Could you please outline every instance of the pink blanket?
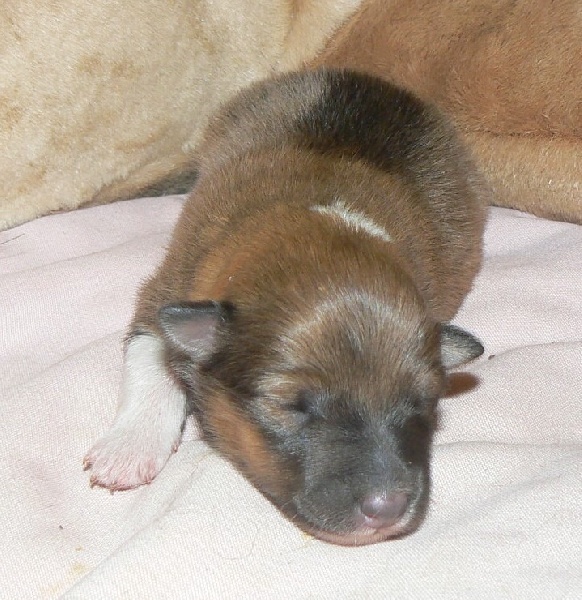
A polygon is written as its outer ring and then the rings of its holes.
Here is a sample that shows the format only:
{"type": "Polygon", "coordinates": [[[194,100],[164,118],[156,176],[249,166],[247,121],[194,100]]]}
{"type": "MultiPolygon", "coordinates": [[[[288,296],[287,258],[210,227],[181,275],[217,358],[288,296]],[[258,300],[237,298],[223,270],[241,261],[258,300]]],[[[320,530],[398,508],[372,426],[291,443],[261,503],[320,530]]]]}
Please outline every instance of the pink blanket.
{"type": "MultiPolygon", "coordinates": [[[[0,422],[0,598],[158,599],[169,598],[582,598],[582,227],[543,220],[508,210],[492,209],[487,233],[485,267],[456,321],[479,335],[486,345],[485,355],[465,370],[478,378],[478,386],[443,400],[433,462],[434,485],[430,512],[421,530],[405,539],[359,548],[335,547],[309,538],[284,519],[225,462],[198,440],[195,424],[189,422],[182,445],[159,477],[148,487],[112,495],[101,489],[90,489],[82,465],[82,456],[113,419],[120,375],[122,335],[129,320],[138,283],[158,263],[181,205],[181,197],[137,200],[47,217],[0,234],[0,375],[2,418],[0,422]]],[[[456,387],[464,388],[463,378],[457,376],[456,387]]]]}

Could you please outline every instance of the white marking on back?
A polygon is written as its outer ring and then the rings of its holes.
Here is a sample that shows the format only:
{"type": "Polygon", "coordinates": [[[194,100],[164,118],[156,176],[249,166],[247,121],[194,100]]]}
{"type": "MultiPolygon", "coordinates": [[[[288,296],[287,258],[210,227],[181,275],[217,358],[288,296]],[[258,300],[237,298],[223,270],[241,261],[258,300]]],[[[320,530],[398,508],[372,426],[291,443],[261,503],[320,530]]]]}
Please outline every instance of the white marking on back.
{"type": "Polygon", "coordinates": [[[364,214],[347,207],[344,202],[340,200],[336,200],[332,205],[314,205],[310,209],[321,214],[330,216],[358,232],[363,232],[387,242],[393,241],[389,233],[372,219],[364,214]]]}
{"type": "Polygon", "coordinates": [[[166,370],[164,359],[164,344],[159,337],[152,335],[137,335],[128,342],[125,355],[122,388],[117,414],[109,431],[94,445],[85,458],[85,467],[92,470],[91,483],[116,490],[133,488],[151,481],[157,475],[179,443],[186,412],[186,396],[166,370]]]}

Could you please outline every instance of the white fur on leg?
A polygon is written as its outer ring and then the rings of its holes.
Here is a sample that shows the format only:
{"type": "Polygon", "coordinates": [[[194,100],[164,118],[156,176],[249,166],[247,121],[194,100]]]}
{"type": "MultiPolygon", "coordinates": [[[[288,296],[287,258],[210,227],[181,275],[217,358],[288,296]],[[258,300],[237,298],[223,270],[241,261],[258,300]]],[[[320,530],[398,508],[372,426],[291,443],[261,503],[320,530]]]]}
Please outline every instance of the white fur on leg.
{"type": "Polygon", "coordinates": [[[152,481],[164,466],[173,451],[177,450],[186,413],[186,401],[185,394],[167,372],[164,362],[164,345],[158,337],[151,335],[138,335],[129,341],[126,351],[121,396],[117,414],[111,428],[93,447],[84,458],[85,469],[91,469],[91,484],[114,490],[130,489],[152,481]]]}

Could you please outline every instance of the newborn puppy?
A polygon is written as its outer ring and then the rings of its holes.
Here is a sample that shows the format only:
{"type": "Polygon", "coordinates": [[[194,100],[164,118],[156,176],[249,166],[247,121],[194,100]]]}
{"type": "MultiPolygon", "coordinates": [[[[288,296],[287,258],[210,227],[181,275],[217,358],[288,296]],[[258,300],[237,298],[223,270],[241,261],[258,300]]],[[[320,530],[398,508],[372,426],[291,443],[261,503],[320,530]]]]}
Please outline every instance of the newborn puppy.
{"type": "Polygon", "coordinates": [[[208,443],[231,461],[277,508],[305,531],[332,543],[357,546],[411,533],[424,516],[429,492],[429,462],[436,404],[445,389],[445,370],[477,357],[484,349],[472,335],[449,323],[469,290],[480,263],[485,200],[480,180],[448,123],[437,111],[406,92],[373,77],[337,69],[294,73],[257,84],[240,94],[220,112],[208,130],[202,149],[197,184],[183,211],[164,262],[142,289],[126,347],[122,396],[114,425],[86,456],[92,483],[117,491],[152,481],[178,445],[189,405],[208,443]]]}

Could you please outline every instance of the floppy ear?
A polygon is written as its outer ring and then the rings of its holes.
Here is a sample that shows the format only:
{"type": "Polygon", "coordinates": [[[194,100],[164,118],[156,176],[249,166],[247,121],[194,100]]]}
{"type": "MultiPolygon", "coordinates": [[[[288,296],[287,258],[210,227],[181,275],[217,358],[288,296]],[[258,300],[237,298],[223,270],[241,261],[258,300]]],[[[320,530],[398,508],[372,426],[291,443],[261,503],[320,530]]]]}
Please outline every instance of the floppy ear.
{"type": "Polygon", "coordinates": [[[209,355],[215,348],[217,328],[220,323],[227,321],[233,309],[229,304],[211,301],[203,302],[189,302],[170,304],[162,307],[158,313],[158,319],[166,341],[175,347],[187,353],[195,360],[199,360],[209,355]]]}
{"type": "Polygon", "coordinates": [[[441,324],[441,356],[443,366],[448,369],[459,366],[483,354],[484,348],[480,341],[474,336],[468,332],[456,326],[449,324],[441,324]]]}

